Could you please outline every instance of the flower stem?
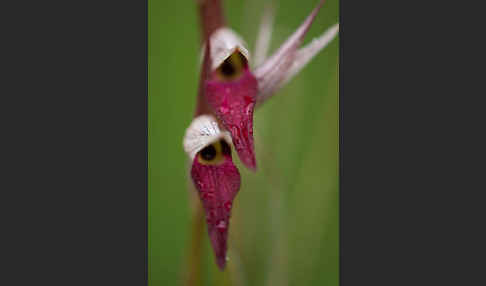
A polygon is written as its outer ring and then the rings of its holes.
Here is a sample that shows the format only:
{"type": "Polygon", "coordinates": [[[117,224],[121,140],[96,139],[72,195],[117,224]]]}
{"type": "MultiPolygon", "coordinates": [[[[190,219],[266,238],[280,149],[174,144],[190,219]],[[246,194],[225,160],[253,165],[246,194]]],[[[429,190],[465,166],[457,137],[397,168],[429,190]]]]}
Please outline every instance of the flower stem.
{"type": "Polygon", "coordinates": [[[223,11],[221,3],[221,0],[198,0],[199,11],[202,36],[202,42],[206,41],[213,32],[217,29],[225,25],[225,20],[223,15],[223,11]]]}
{"type": "Polygon", "coordinates": [[[203,210],[199,202],[196,194],[193,192],[189,194],[191,202],[192,215],[191,236],[191,241],[189,257],[188,262],[189,267],[187,279],[185,282],[187,286],[200,285],[202,284],[201,273],[201,261],[202,245],[204,230],[204,215],[203,210]]]}
{"type": "Polygon", "coordinates": [[[211,65],[209,55],[209,38],[213,32],[225,25],[221,0],[197,0],[198,6],[200,22],[201,32],[202,37],[201,38],[202,43],[206,43],[206,48],[203,62],[201,66],[199,87],[197,99],[197,104],[194,117],[204,114],[211,114],[212,110],[207,103],[204,94],[204,82],[209,75],[211,65]]]}
{"type": "MultiPolygon", "coordinates": [[[[204,229],[204,211],[199,201],[196,192],[189,193],[192,208],[191,242],[188,265],[189,265],[189,271],[185,282],[187,286],[198,285],[202,284],[201,275],[201,258],[204,229]]],[[[224,25],[223,8],[222,10],[221,0],[197,0],[202,37],[201,42],[209,43],[208,39],[213,32],[224,25]]],[[[206,59],[203,63],[201,68],[200,83],[197,100],[197,104],[194,117],[211,112],[203,94],[203,83],[208,74],[210,64],[208,60],[210,58],[205,56],[206,59]]],[[[208,49],[204,52],[208,53],[208,49]]],[[[190,188],[192,192],[194,190],[190,188]]]]}
{"type": "MultiPolygon", "coordinates": [[[[199,87],[197,99],[197,103],[194,115],[196,117],[202,114],[211,114],[213,113],[206,100],[204,94],[204,82],[209,75],[211,64],[209,54],[210,45],[209,38],[213,32],[225,25],[221,0],[197,0],[201,30],[201,40],[202,44],[206,43],[204,59],[201,68],[199,87]]],[[[188,260],[188,274],[185,281],[185,286],[202,285],[201,271],[202,267],[202,249],[205,221],[205,215],[197,193],[193,187],[189,185],[189,198],[192,212],[191,216],[192,220],[191,229],[190,250],[188,260]]],[[[235,259],[238,258],[235,264],[228,267],[230,272],[231,279],[221,280],[226,284],[245,285],[239,257],[235,254],[235,259]]]]}

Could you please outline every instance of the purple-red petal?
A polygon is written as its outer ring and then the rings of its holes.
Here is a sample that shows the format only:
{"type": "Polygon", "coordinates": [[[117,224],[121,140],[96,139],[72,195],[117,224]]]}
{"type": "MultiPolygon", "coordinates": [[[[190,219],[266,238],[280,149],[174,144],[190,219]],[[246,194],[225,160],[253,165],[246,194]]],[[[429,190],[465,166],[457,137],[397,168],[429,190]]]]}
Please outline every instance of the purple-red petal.
{"type": "Polygon", "coordinates": [[[205,211],[209,236],[215,255],[217,264],[222,271],[226,264],[227,240],[228,234],[229,222],[233,201],[240,187],[240,175],[238,170],[233,163],[230,155],[224,155],[224,160],[221,164],[215,165],[200,164],[197,156],[194,158],[191,173],[192,178],[197,189],[205,211]]]}
{"type": "Polygon", "coordinates": [[[258,88],[257,80],[249,70],[245,69],[242,74],[238,79],[231,81],[223,81],[216,78],[206,81],[205,88],[205,94],[208,102],[224,127],[231,133],[233,143],[240,159],[245,166],[253,170],[256,170],[256,164],[253,134],[253,115],[258,88]]]}

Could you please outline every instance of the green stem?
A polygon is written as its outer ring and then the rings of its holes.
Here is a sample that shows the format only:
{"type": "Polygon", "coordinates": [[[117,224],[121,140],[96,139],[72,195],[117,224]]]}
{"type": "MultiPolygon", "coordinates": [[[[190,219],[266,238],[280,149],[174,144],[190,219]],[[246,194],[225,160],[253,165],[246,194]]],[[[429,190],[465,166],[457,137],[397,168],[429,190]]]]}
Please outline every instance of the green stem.
{"type": "Polygon", "coordinates": [[[187,279],[185,282],[185,286],[202,285],[201,272],[201,261],[202,245],[204,230],[204,213],[202,208],[194,191],[190,194],[192,203],[192,215],[191,236],[190,253],[189,251],[188,263],[189,269],[187,279]]]}
{"type": "MultiPolygon", "coordinates": [[[[191,242],[188,260],[188,274],[185,281],[185,286],[202,285],[201,274],[201,258],[204,227],[204,212],[196,192],[193,188],[190,188],[190,199],[192,208],[191,242]]],[[[202,36],[202,43],[208,42],[209,36],[217,29],[224,25],[224,21],[223,12],[221,4],[221,0],[197,0],[202,36]]],[[[207,62],[201,66],[201,74],[200,85],[197,100],[197,104],[195,112],[195,116],[209,112],[209,109],[203,95],[203,83],[207,75],[209,63],[207,62]]]]}

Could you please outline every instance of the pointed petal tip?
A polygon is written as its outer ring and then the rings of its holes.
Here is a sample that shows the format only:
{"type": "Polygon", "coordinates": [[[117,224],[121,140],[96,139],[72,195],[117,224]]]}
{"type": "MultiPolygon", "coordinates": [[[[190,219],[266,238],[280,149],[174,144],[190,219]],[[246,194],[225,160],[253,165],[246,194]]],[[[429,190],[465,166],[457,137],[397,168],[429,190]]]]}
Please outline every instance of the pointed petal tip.
{"type": "Polygon", "coordinates": [[[249,150],[244,150],[246,151],[242,151],[238,152],[238,154],[243,165],[253,172],[256,172],[257,168],[256,163],[254,152],[249,150]]]}
{"type": "Polygon", "coordinates": [[[324,35],[328,35],[327,37],[331,38],[331,41],[334,38],[339,31],[339,22],[331,26],[328,30],[323,33],[320,37],[324,37],[324,35]]]}
{"type": "Polygon", "coordinates": [[[219,269],[222,271],[224,271],[226,266],[226,257],[217,257],[216,261],[219,269]]]}
{"type": "Polygon", "coordinates": [[[250,170],[250,171],[255,173],[257,170],[256,163],[252,162],[254,163],[250,163],[248,162],[242,161],[243,165],[249,170],[250,170]]]}
{"type": "Polygon", "coordinates": [[[197,157],[194,158],[191,172],[191,176],[200,197],[205,213],[208,232],[216,263],[221,270],[225,269],[226,261],[228,234],[232,207],[234,199],[240,187],[241,181],[239,171],[233,163],[230,155],[224,155],[225,160],[220,165],[205,165],[200,163],[197,157]]]}
{"type": "Polygon", "coordinates": [[[257,167],[256,162],[254,154],[253,157],[250,159],[252,160],[242,161],[244,164],[250,171],[255,172],[257,171],[257,167]]]}
{"type": "Polygon", "coordinates": [[[225,227],[214,226],[214,225],[210,227],[210,233],[211,243],[214,251],[216,263],[222,272],[226,265],[227,243],[228,228],[226,224],[225,227]]]}
{"type": "Polygon", "coordinates": [[[254,148],[250,148],[252,149],[247,149],[246,151],[242,152],[239,153],[239,158],[240,156],[241,161],[245,167],[246,167],[251,171],[256,172],[257,168],[255,155],[254,150],[254,148]]]}
{"type": "Polygon", "coordinates": [[[239,158],[243,165],[252,171],[256,171],[256,163],[254,143],[253,135],[247,131],[252,128],[250,122],[249,126],[245,126],[245,128],[240,128],[236,127],[231,129],[232,139],[234,145],[239,158]]]}

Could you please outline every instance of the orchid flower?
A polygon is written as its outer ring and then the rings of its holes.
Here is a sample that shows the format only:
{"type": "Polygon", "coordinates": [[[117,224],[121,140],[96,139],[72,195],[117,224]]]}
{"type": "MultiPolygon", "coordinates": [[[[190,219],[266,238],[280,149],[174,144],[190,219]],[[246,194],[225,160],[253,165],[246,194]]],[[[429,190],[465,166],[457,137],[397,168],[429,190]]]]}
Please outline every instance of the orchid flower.
{"type": "Polygon", "coordinates": [[[194,120],[186,131],[186,135],[184,141],[184,148],[192,160],[191,176],[195,184],[206,213],[206,220],[208,227],[209,236],[216,256],[218,266],[223,269],[226,261],[227,238],[230,214],[233,200],[237,193],[240,187],[240,175],[238,170],[232,161],[230,144],[231,140],[229,133],[221,131],[214,117],[210,115],[201,115],[194,120]]]}
{"type": "Polygon", "coordinates": [[[299,47],[324,1],[322,0],[293,34],[270,57],[265,58],[270,40],[273,13],[265,12],[257,42],[256,54],[258,67],[250,69],[250,54],[243,39],[230,28],[222,26],[212,31],[203,47],[203,59],[199,95],[207,106],[200,111],[187,129],[183,144],[186,153],[192,161],[191,176],[204,208],[211,243],[220,269],[224,269],[226,262],[227,238],[230,218],[233,201],[240,187],[240,173],[232,161],[231,145],[233,145],[242,163],[251,170],[256,170],[256,164],[253,135],[253,118],[254,108],[259,106],[290,80],[320,51],[337,36],[339,25],[335,24],[305,47],[299,47]]]}

